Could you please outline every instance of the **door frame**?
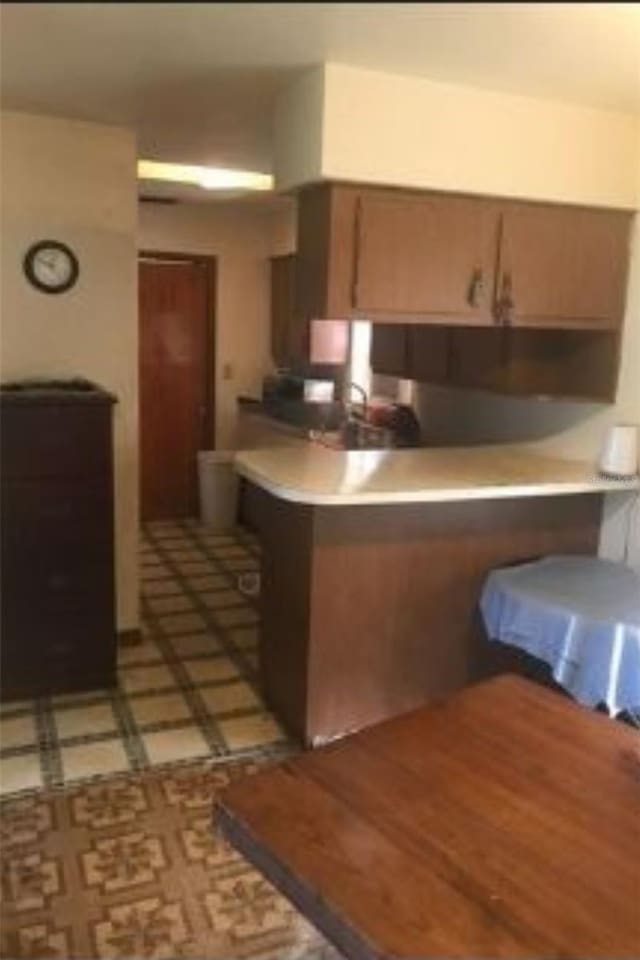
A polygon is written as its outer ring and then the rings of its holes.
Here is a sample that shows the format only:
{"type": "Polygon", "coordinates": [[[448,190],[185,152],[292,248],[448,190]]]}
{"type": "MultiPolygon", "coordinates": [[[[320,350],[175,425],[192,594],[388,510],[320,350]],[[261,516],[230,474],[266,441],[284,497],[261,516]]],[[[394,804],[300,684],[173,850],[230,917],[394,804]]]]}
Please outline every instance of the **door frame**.
{"type": "MultiPolygon", "coordinates": [[[[217,257],[203,254],[155,250],[139,249],[137,255],[138,264],[141,260],[180,262],[195,262],[205,267],[206,275],[206,363],[205,390],[205,415],[202,422],[203,442],[203,449],[214,449],[216,436],[216,375],[217,297],[217,257]]],[[[140,320],[138,315],[138,326],[140,320]]]]}

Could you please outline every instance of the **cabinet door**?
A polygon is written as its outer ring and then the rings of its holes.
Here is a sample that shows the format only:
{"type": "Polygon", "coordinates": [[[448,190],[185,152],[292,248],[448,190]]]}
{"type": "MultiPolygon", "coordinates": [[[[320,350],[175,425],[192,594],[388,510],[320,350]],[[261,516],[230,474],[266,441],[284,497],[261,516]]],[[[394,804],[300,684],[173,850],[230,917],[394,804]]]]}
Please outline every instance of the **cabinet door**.
{"type": "Polygon", "coordinates": [[[408,332],[406,327],[401,324],[377,324],[373,326],[371,343],[370,362],[373,373],[404,378],[409,378],[408,366],[407,345],[408,332]]]}
{"type": "Polygon", "coordinates": [[[496,392],[506,392],[508,387],[510,346],[510,340],[514,332],[508,327],[498,327],[491,330],[460,328],[451,331],[450,382],[452,386],[470,389],[481,389],[496,392]]]}
{"type": "Polygon", "coordinates": [[[353,308],[359,315],[370,315],[371,320],[407,319],[424,322],[479,324],[491,324],[493,287],[497,253],[498,215],[496,206],[489,201],[447,196],[425,196],[380,192],[363,192],[358,201],[353,308]]]}
{"type": "Polygon", "coordinates": [[[407,325],[399,324],[373,324],[370,363],[374,373],[410,379],[425,383],[444,383],[448,381],[451,331],[448,327],[416,324],[407,325]]]}
{"type": "Polygon", "coordinates": [[[615,399],[618,365],[618,333],[610,330],[597,330],[525,328],[503,326],[494,330],[466,329],[458,328],[451,331],[451,360],[448,382],[457,387],[486,390],[496,393],[593,401],[600,403],[612,403],[615,399]]]}
{"type": "Polygon", "coordinates": [[[619,327],[623,317],[629,248],[630,215],[623,212],[513,203],[504,205],[496,302],[498,319],[514,325],[531,327],[603,329],[619,327]]]}
{"type": "Polygon", "coordinates": [[[413,380],[424,383],[447,383],[449,378],[451,330],[445,326],[440,326],[413,324],[407,328],[407,335],[408,339],[407,350],[408,360],[406,377],[413,380]]]}

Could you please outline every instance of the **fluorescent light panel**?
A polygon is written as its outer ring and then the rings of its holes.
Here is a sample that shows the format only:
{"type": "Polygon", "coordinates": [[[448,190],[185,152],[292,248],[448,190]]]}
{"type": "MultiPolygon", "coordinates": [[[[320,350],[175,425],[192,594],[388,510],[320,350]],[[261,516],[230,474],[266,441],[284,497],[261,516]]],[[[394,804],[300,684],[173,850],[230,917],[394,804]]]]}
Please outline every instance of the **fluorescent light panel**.
{"type": "Polygon", "coordinates": [[[154,180],[192,184],[208,190],[252,190],[263,191],[273,189],[273,176],[251,171],[226,169],[220,168],[159,162],[150,160],[138,160],[138,178],[144,180],[154,180]]]}

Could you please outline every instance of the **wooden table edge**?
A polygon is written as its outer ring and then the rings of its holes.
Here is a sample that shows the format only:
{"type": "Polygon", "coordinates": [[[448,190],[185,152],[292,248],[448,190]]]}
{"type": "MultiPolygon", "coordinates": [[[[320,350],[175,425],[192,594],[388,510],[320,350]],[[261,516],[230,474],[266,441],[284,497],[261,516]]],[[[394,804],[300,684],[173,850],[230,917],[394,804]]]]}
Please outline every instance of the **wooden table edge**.
{"type": "Polygon", "coordinates": [[[392,954],[380,952],[372,943],[363,937],[333,908],[328,908],[324,899],[300,879],[296,878],[286,863],[263,850],[255,840],[249,827],[227,809],[221,799],[214,806],[214,825],[218,827],[224,838],[276,888],[303,916],[307,923],[315,928],[339,951],[351,960],[396,960],[392,954]]]}
{"type": "MultiPolygon", "coordinates": [[[[227,841],[279,891],[329,943],[351,960],[398,960],[396,952],[389,952],[374,943],[314,885],[311,878],[305,879],[288,864],[286,859],[267,848],[259,839],[245,815],[234,812],[233,785],[230,783],[231,795],[227,801],[227,792],[214,802],[213,821],[227,841]]],[[[447,705],[454,699],[477,697],[477,687],[488,689],[497,687],[513,689],[516,694],[526,691],[533,692],[538,699],[557,705],[562,702],[554,692],[541,688],[519,677],[509,675],[495,678],[465,689],[452,697],[415,711],[409,711],[403,718],[447,705]]],[[[608,717],[580,707],[585,719],[591,726],[602,730],[607,723],[620,743],[619,757],[628,775],[638,778],[640,774],[640,749],[630,738],[638,732],[615,723],[608,717]]],[[[640,952],[612,951],[605,953],[595,950],[592,955],[614,960],[626,957],[640,958],[640,952]]],[[[276,765],[293,773],[299,764],[304,767],[305,754],[287,758],[276,765]]],[[[531,953],[531,959],[546,957],[550,960],[560,955],[555,949],[548,953],[531,953]]],[[[378,725],[382,727],[401,722],[402,716],[378,725]]],[[[448,955],[437,953],[433,960],[447,960],[448,955]]],[[[468,960],[477,960],[485,954],[471,954],[468,960]]],[[[587,960],[588,955],[570,953],[566,955],[583,957],[587,960]]],[[[367,736],[365,731],[355,735],[356,739],[367,736]]],[[[412,956],[412,960],[420,960],[420,956],[412,956]]],[[[272,768],[264,768],[265,775],[272,768]]]]}

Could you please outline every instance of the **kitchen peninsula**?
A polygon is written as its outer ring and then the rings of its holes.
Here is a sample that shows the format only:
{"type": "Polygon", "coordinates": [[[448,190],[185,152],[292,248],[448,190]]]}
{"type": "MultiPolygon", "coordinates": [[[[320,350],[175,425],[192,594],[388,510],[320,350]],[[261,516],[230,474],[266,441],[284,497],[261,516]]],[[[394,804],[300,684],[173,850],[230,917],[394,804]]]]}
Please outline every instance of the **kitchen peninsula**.
{"type": "Polygon", "coordinates": [[[476,604],[485,576],[492,568],[555,552],[596,553],[604,492],[637,487],[636,482],[623,483],[598,477],[590,464],[552,458],[512,446],[372,451],[334,451],[313,443],[298,448],[256,450],[237,454],[236,469],[248,483],[253,515],[263,548],[260,655],[262,683],[267,702],[291,733],[308,745],[315,745],[437,699],[473,680],[473,645],[477,635],[476,604]]]}

